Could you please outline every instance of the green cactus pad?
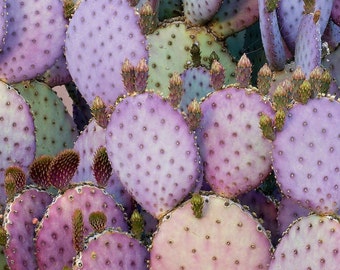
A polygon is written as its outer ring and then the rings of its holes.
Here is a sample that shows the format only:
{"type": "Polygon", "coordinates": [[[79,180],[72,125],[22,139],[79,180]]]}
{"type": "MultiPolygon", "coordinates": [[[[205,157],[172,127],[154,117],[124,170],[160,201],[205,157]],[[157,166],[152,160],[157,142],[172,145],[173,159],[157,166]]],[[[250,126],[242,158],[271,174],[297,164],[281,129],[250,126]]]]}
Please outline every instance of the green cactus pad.
{"type": "Polygon", "coordinates": [[[256,219],[254,219],[250,213],[238,204],[228,199],[213,195],[203,195],[204,204],[203,207],[203,216],[199,219],[195,217],[192,211],[190,199],[166,215],[160,223],[158,229],[153,236],[153,240],[150,251],[150,269],[221,269],[267,269],[271,256],[271,245],[264,229],[256,219]]]}
{"type": "Polygon", "coordinates": [[[30,105],[34,118],[34,123],[36,131],[36,139],[37,145],[36,156],[45,155],[54,155],[66,148],[72,148],[77,136],[77,131],[76,126],[72,118],[68,113],[65,106],[62,101],[53,90],[47,84],[36,81],[32,81],[30,82],[27,81],[19,83],[13,85],[26,100],[30,105]]]}
{"type": "Polygon", "coordinates": [[[148,88],[161,92],[164,96],[168,96],[168,81],[174,72],[182,73],[186,67],[191,61],[190,49],[194,43],[197,43],[200,47],[202,59],[202,64],[208,65],[210,54],[214,51],[219,56],[220,62],[224,67],[226,76],[225,83],[228,84],[234,82],[233,73],[236,66],[231,57],[223,46],[215,40],[215,37],[209,33],[204,27],[199,27],[187,28],[183,22],[173,22],[175,23],[168,24],[155,31],[154,33],[147,36],[149,47],[149,73],[148,88]]]}

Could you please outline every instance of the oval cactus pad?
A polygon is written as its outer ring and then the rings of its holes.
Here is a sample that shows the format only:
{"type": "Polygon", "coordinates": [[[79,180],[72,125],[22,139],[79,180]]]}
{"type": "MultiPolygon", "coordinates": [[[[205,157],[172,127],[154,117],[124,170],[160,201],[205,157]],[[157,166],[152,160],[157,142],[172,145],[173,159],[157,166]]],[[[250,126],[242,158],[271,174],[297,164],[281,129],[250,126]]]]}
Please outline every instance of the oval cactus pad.
{"type": "Polygon", "coordinates": [[[96,269],[107,270],[116,269],[147,270],[147,262],[149,258],[149,253],[143,244],[126,232],[121,232],[107,228],[105,231],[89,236],[86,240],[86,246],[85,250],[79,253],[75,259],[73,270],[82,269],[96,269]]]}
{"type": "Polygon", "coordinates": [[[259,118],[262,113],[272,116],[272,110],[269,103],[265,103],[259,95],[246,89],[239,89],[234,87],[230,87],[210,94],[201,104],[202,115],[201,126],[197,129],[198,143],[200,150],[204,167],[205,177],[213,189],[217,194],[231,198],[248,191],[259,185],[269,173],[271,169],[271,162],[270,157],[271,147],[271,142],[263,137],[261,129],[259,127],[259,118]]]}
{"type": "Polygon", "coordinates": [[[137,65],[138,61],[143,58],[147,59],[146,42],[145,37],[142,33],[138,23],[139,17],[133,8],[129,5],[128,1],[108,0],[103,1],[101,0],[83,0],[80,4],[70,22],[65,43],[67,64],[71,75],[79,90],[88,103],[91,104],[95,96],[100,96],[106,104],[112,104],[118,96],[125,93],[121,75],[121,68],[123,63],[127,58],[133,65],[137,65]]]}
{"type": "Polygon", "coordinates": [[[150,269],[154,270],[163,269],[171,270],[178,269],[238,269],[242,270],[257,269],[267,269],[271,256],[271,244],[263,228],[257,220],[252,217],[252,215],[238,204],[231,201],[231,200],[214,195],[203,195],[203,213],[201,218],[196,218],[193,213],[190,201],[187,201],[164,217],[155,233],[150,251],[150,269]]]}
{"type": "Polygon", "coordinates": [[[41,221],[37,230],[36,237],[36,248],[38,265],[39,269],[61,269],[65,266],[72,266],[73,257],[76,256],[76,251],[72,241],[72,216],[75,210],[79,209],[82,211],[84,223],[84,235],[94,232],[89,223],[89,216],[92,212],[99,211],[105,212],[107,216],[107,226],[112,227],[119,228],[123,230],[127,230],[127,224],[123,213],[112,197],[99,188],[95,186],[87,184],[83,184],[67,190],[66,192],[58,196],[49,207],[41,221]]]}
{"type": "Polygon", "coordinates": [[[339,186],[340,166],[339,162],[340,158],[340,121],[339,117],[340,111],[340,105],[338,101],[333,101],[326,97],[311,100],[305,105],[298,104],[291,109],[287,115],[285,125],[282,131],[278,133],[274,142],[273,157],[273,164],[278,183],[279,183],[284,194],[299,202],[303,206],[319,213],[336,213],[340,208],[340,193],[339,186]]]}
{"type": "Polygon", "coordinates": [[[109,123],[107,127],[106,141],[108,154],[113,168],[130,194],[150,213],[155,217],[160,217],[179,203],[193,188],[199,176],[199,160],[197,147],[193,135],[190,131],[181,113],[173,109],[170,104],[156,94],[145,93],[139,95],[127,97],[117,105],[109,123]]]}
{"type": "Polygon", "coordinates": [[[274,257],[270,265],[269,270],[291,269],[320,269],[335,270],[339,269],[340,259],[339,245],[340,239],[340,226],[339,221],[331,217],[327,216],[309,215],[311,216],[299,218],[284,234],[274,253],[274,257]]]}

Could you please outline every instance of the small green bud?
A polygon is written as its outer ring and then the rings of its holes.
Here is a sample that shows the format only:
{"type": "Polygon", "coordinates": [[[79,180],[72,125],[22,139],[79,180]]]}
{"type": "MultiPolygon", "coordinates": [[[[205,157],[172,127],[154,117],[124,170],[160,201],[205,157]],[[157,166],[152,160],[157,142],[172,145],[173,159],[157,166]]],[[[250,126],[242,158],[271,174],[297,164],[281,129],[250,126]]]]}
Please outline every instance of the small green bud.
{"type": "Polygon", "coordinates": [[[278,2],[281,0],[267,0],[265,1],[266,7],[266,9],[268,13],[270,13],[274,11],[278,6],[278,2]]]}
{"type": "Polygon", "coordinates": [[[215,51],[211,51],[213,52],[211,53],[208,60],[209,64],[209,69],[211,69],[212,64],[214,61],[215,60],[219,62],[220,58],[219,60],[219,57],[215,51]]]}
{"type": "Polygon", "coordinates": [[[274,123],[275,121],[275,127],[276,131],[281,131],[283,129],[285,121],[286,115],[285,111],[283,110],[277,110],[275,114],[275,118],[274,123]]]}
{"type": "Polygon", "coordinates": [[[201,218],[203,215],[203,211],[204,201],[202,196],[198,193],[194,193],[192,196],[191,201],[191,208],[196,218],[201,218]]]}
{"type": "Polygon", "coordinates": [[[285,80],[284,82],[280,83],[274,91],[273,96],[273,104],[276,110],[284,109],[282,110],[284,110],[288,108],[291,103],[292,89],[292,85],[289,80],[285,80]]]}
{"type": "Polygon", "coordinates": [[[148,68],[147,62],[145,58],[142,58],[138,63],[135,69],[135,85],[136,89],[134,90],[138,93],[142,93],[145,92],[147,86],[148,74],[149,69],[148,68]]]}
{"type": "Polygon", "coordinates": [[[307,103],[310,98],[311,100],[312,94],[312,88],[311,83],[307,80],[305,80],[300,86],[297,93],[295,95],[295,100],[300,103],[305,104],[307,103]]]}
{"type": "Polygon", "coordinates": [[[268,139],[273,141],[275,139],[275,135],[274,126],[272,119],[267,115],[266,114],[262,114],[260,117],[259,124],[262,131],[263,136],[268,139]]]}
{"type": "Polygon", "coordinates": [[[7,240],[7,233],[5,229],[1,226],[0,229],[0,245],[2,246],[6,246],[7,240]]]}
{"type": "Polygon", "coordinates": [[[320,94],[328,94],[330,86],[332,79],[332,77],[329,71],[330,70],[324,70],[324,71],[321,78],[321,85],[320,94]]]}
{"type": "Polygon", "coordinates": [[[130,219],[131,225],[131,231],[135,238],[140,240],[144,231],[144,221],[143,217],[138,210],[135,209],[132,214],[130,219]]]}
{"type": "Polygon", "coordinates": [[[94,212],[92,212],[89,216],[89,222],[91,226],[95,232],[100,233],[104,231],[106,227],[107,222],[107,218],[104,212],[98,211],[94,212]]]}

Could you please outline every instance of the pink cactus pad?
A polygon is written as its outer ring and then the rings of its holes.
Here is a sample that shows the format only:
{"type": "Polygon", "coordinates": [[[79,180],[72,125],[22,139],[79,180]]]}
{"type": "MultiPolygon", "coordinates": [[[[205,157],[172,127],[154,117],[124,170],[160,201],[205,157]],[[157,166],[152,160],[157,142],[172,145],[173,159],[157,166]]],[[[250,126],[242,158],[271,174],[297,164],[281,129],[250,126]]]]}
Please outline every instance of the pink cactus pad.
{"type": "Polygon", "coordinates": [[[150,251],[150,270],[166,269],[168,270],[177,269],[240,269],[244,270],[255,269],[267,269],[271,256],[271,245],[263,228],[258,221],[254,219],[250,213],[239,205],[228,199],[213,195],[204,195],[203,214],[202,218],[196,218],[192,212],[190,200],[185,202],[165,216],[161,222],[158,229],[154,235],[150,251]]]}

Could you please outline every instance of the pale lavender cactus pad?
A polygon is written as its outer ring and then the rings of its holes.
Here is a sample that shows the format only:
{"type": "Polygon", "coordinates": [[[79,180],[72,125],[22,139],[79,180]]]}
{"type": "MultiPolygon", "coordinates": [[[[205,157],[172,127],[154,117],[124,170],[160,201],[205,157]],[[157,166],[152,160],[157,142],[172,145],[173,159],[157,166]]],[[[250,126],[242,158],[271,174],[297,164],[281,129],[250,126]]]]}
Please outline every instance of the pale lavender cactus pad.
{"type": "MultiPolygon", "coordinates": [[[[297,0],[295,1],[278,1],[278,7],[277,11],[280,29],[282,36],[291,52],[295,52],[295,47],[296,41],[299,31],[299,26],[302,20],[303,15],[304,11],[304,0],[297,0]]],[[[330,15],[332,8],[333,0],[315,0],[315,10],[320,10],[320,33],[322,34],[326,27],[329,20],[330,15]]]]}
{"type": "Polygon", "coordinates": [[[295,105],[287,114],[285,125],[282,131],[278,132],[273,144],[273,164],[275,175],[283,193],[298,202],[303,206],[318,213],[336,213],[340,208],[340,198],[339,183],[340,167],[339,163],[340,135],[340,121],[338,117],[340,110],[340,104],[332,99],[324,97],[311,100],[305,105],[299,104],[295,105]]]}
{"type": "Polygon", "coordinates": [[[146,247],[139,241],[126,232],[121,232],[109,228],[100,233],[96,233],[88,237],[85,241],[85,248],[83,252],[78,253],[74,261],[73,270],[82,269],[99,269],[104,270],[118,269],[126,270],[124,269],[139,270],[147,270],[148,268],[149,253],[146,247]]]}
{"type": "Polygon", "coordinates": [[[339,245],[340,239],[340,225],[338,220],[329,216],[310,215],[310,216],[300,218],[290,226],[283,236],[274,253],[273,258],[268,270],[293,269],[320,269],[335,270],[339,269],[340,259],[339,245]]]}
{"type": "Polygon", "coordinates": [[[209,95],[201,104],[201,109],[203,115],[200,126],[197,130],[197,139],[202,158],[206,180],[211,186],[213,191],[220,195],[232,198],[249,191],[257,186],[264,180],[271,170],[271,161],[270,154],[272,146],[270,141],[264,138],[259,127],[259,121],[260,115],[264,113],[268,115],[272,116],[273,112],[270,104],[263,101],[260,95],[252,92],[248,89],[229,87],[213,93],[209,95]]]}
{"type": "Polygon", "coordinates": [[[195,217],[189,200],[173,210],[161,220],[158,229],[154,235],[150,251],[150,269],[217,269],[267,269],[271,256],[271,244],[261,224],[246,210],[238,204],[228,199],[213,195],[203,195],[203,209],[201,218],[195,217]]]}
{"type": "MultiPolygon", "coordinates": [[[[81,133],[75,142],[74,148],[80,155],[80,162],[76,172],[72,180],[73,183],[77,183],[87,181],[92,182],[96,185],[92,164],[93,166],[93,159],[97,150],[101,147],[106,147],[105,129],[98,125],[96,121],[93,118],[90,122],[81,133]]],[[[107,183],[105,190],[114,197],[117,202],[122,205],[127,213],[131,213],[133,206],[133,200],[124,187],[121,182],[117,175],[113,172],[107,183]]]]}
{"type": "Polygon", "coordinates": [[[0,58],[0,78],[11,83],[31,79],[45,72],[63,52],[67,21],[64,16],[63,9],[63,2],[60,0],[28,0],[26,1],[7,1],[6,6],[7,18],[8,22],[6,39],[0,58]]]}
{"type": "Polygon", "coordinates": [[[8,239],[4,250],[10,269],[22,270],[31,269],[37,269],[37,264],[34,253],[35,252],[34,239],[36,226],[44,214],[48,206],[52,201],[52,195],[45,191],[36,189],[35,187],[30,187],[19,194],[7,205],[4,217],[4,228],[7,234],[8,239]]]}
{"type": "Polygon", "coordinates": [[[297,37],[296,36],[295,55],[295,60],[296,66],[300,66],[308,78],[311,71],[315,68],[321,64],[321,38],[320,25],[319,21],[314,22],[314,14],[304,14],[301,20],[297,37]]]}
{"type": "Polygon", "coordinates": [[[77,208],[82,211],[84,224],[84,235],[90,234],[93,230],[89,223],[89,216],[91,212],[101,211],[105,213],[107,217],[107,227],[119,228],[123,231],[128,231],[128,226],[120,206],[118,206],[112,197],[101,189],[90,184],[79,184],[56,197],[45,213],[37,229],[36,236],[36,255],[39,269],[61,269],[65,266],[72,266],[73,257],[77,254],[72,242],[72,215],[77,208]]]}
{"type": "Polygon", "coordinates": [[[1,0],[0,3],[0,52],[1,52],[5,43],[5,38],[6,40],[8,22],[7,19],[6,4],[6,0],[1,0]]]}
{"type": "Polygon", "coordinates": [[[134,8],[129,5],[128,1],[121,1],[117,0],[111,1],[107,0],[103,1],[95,0],[83,0],[80,4],[73,16],[69,24],[65,44],[65,53],[68,67],[73,80],[86,101],[91,105],[95,96],[100,96],[106,104],[113,104],[117,97],[125,93],[121,75],[121,70],[123,62],[127,59],[135,66],[143,58],[148,59],[146,39],[142,33],[139,24],[139,17],[134,8]]]}
{"type": "Polygon", "coordinates": [[[21,95],[12,87],[3,82],[0,82],[0,131],[1,129],[0,138],[1,143],[0,160],[0,204],[5,204],[6,200],[4,185],[4,173],[7,167],[14,165],[21,167],[25,171],[26,171],[31,162],[34,160],[36,151],[36,141],[34,120],[29,106],[21,95]]]}
{"type": "Polygon", "coordinates": [[[266,0],[258,0],[259,10],[259,20],[261,32],[262,41],[267,61],[270,67],[275,70],[282,70],[286,62],[286,58],[287,58],[285,50],[285,44],[281,34],[276,11],[268,12],[266,8],[266,3],[265,5],[266,0]]]}
{"type": "Polygon", "coordinates": [[[221,6],[223,2],[222,0],[215,0],[211,1],[201,0],[183,0],[183,5],[184,15],[186,19],[190,24],[197,25],[202,25],[208,22],[217,13],[221,6]]]}
{"type": "Polygon", "coordinates": [[[192,190],[199,180],[200,172],[198,151],[193,134],[189,129],[181,113],[175,109],[157,94],[147,92],[143,94],[127,97],[117,104],[107,127],[106,138],[108,155],[113,167],[122,183],[137,202],[147,211],[155,217],[159,218],[181,202],[192,190]]]}

